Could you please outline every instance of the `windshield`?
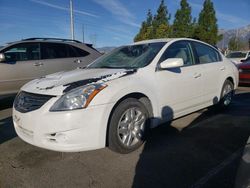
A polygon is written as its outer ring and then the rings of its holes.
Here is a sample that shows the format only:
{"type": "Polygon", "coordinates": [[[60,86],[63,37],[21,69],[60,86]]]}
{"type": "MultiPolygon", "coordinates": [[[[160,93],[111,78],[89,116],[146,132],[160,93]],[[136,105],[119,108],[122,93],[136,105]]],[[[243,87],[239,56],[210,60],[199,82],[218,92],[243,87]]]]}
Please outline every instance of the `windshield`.
{"type": "Polygon", "coordinates": [[[94,63],[87,67],[90,68],[122,68],[126,69],[135,68],[140,68],[146,66],[151,63],[151,62],[160,50],[166,43],[164,42],[159,42],[155,43],[152,43],[135,45],[119,47],[108,54],[103,56],[95,61],[94,63]]]}
{"type": "Polygon", "coordinates": [[[247,54],[246,52],[232,52],[230,53],[225,57],[230,58],[245,58],[247,54]]]}

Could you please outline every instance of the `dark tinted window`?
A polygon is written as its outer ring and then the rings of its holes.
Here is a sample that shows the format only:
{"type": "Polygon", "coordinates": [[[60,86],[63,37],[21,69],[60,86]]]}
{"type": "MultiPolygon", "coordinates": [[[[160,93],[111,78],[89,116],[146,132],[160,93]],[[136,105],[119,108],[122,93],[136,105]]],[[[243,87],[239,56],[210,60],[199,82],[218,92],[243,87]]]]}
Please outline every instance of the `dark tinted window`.
{"type": "Polygon", "coordinates": [[[190,65],[194,64],[193,54],[192,51],[191,44],[189,42],[183,41],[178,41],[180,42],[176,42],[169,46],[163,54],[160,60],[160,62],[161,62],[169,58],[182,58],[184,62],[184,65],[190,65]]]}
{"type": "Polygon", "coordinates": [[[39,43],[21,43],[23,44],[18,44],[14,45],[3,51],[3,52],[5,56],[6,62],[24,61],[31,60],[36,60],[40,59],[40,50],[39,43]]]}
{"type": "Polygon", "coordinates": [[[206,63],[218,62],[221,61],[221,57],[219,53],[214,49],[211,47],[201,43],[195,42],[193,43],[196,50],[199,61],[201,64],[206,63]]]}
{"type": "Polygon", "coordinates": [[[42,59],[51,59],[60,58],[64,58],[68,57],[67,48],[68,47],[64,44],[56,43],[41,43],[42,47],[42,59]]]}
{"type": "Polygon", "coordinates": [[[69,45],[67,45],[68,47],[68,51],[69,57],[84,57],[90,54],[88,53],[90,52],[87,52],[79,48],[69,45]]]}
{"type": "Polygon", "coordinates": [[[246,52],[232,52],[230,53],[225,57],[230,58],[244,58],[248,55],[247,54],[246,52]]]}

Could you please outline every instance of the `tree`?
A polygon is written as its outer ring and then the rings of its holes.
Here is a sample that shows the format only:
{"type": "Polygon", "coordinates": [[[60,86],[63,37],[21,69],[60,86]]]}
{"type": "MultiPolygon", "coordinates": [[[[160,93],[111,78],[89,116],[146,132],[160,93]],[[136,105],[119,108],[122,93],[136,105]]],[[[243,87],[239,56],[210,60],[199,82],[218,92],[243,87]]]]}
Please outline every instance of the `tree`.
{"type": "Polygon", "coordinates": [[[191,12],[191,8],[187,1],[188,0],[181,0],[180,4],[181,8],[176,11],[175,17],[172,28],[172,32],[171,37],[192,37],[193,33],[193,26],[191,12]]]}
{"type": "Polygon", "coordinates": [[[170,27],[169,22],[170,18],[170,14],[168,14],[167,6],[165,6],[164,1],[165,0],[162,0],[157,11],[157,13],[153,18],[153,16],[150,9],[149,11],[148,9],[147,18],[145,21],[143,21],[140,29],[138,34],[135,36],[134,40],[135,42],[138,41],[149,39],[157,38],[161,38],[168,37],[170,33],[170,27]]]}
{"type": "Polygon", "coordinates": [[[169,22],[171,16],[168,14],[168,10],[166,4],[165,6],[164,0],[161,0],[161,2],[157,11],[157,13],[154,17],[154,18],[152,22],[153,27],[152,32],[154,33],[151,35],[155,37],[153,38],[161,38],[168,37],[170,33],[170,29],[169,22]]]}
{"type": "Polygon", "coordinates": [[[231,37],[233,38],[230,38],[228,45],[228,49],[232,51],[242,50],[246,50],[247,48],[247,42],[244,42],[240,40],[236,37],[231,37]]]}
{"type": "Polygon", "coordinates": [[[139,32],[135,37],[134,39],[135,43],[137,41],[139,41],[152,38],[153,37],[152,34],[152,28],[153,16],[150,9],[149,9],[147,14],[147,18],[146,21],[143,21],[139,32]]]}
{"type": "Polygon", "coordinates": [[[193,37],[208,43],[214,45],[221,39],[221,36],[218,36],[218,27],[217,22],[216,13],[214,9],[213,2],[212,4],[211,0],[205,0],[203,6],[203,8],[199,15],[198,23],[193,37]]]}

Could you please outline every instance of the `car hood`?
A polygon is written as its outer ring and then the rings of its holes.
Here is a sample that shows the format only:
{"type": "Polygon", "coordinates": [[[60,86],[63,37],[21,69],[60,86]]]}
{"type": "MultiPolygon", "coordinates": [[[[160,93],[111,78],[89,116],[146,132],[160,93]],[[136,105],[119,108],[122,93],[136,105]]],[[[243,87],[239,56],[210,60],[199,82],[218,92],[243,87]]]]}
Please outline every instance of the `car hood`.
{"type": "Polygon", "coordinates": [[[76,69],[76,70],[64,72],[59,72],[54,74],[48,75],[39,79],[34,80],[28,83],[22,87],[22,90],[28,92],[49,95],[61,95],[75,88],[86,85],[94,83],[102,83],[110,81],[125,76],[132,74],[136,72],[136,69],[126,70],[128,69],[76,69]]]}

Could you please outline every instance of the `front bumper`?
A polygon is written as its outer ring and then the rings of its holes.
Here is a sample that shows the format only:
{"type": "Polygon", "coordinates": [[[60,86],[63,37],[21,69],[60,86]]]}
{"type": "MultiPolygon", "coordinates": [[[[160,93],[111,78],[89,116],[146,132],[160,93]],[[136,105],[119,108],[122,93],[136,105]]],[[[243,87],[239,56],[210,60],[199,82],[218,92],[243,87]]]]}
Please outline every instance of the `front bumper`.
{"type": "Polygon", "coordinates": [[[45,104],[39,109],[26,113],[22,113],[18,112],[14,107],[13,110],[13,120],[15,129],[19,137],[26,142],[39,147],[52,150],[64,152],[73,152],[90,150],[97,149],[105,147],[106,141],[106,131],[108,119],[112,108],[113,104],[108,104],[89,107],[85,109],[71,111],[57,112],[49,112],[49,109],[54,103],[57,99],[53,98],[45,104]]]}

